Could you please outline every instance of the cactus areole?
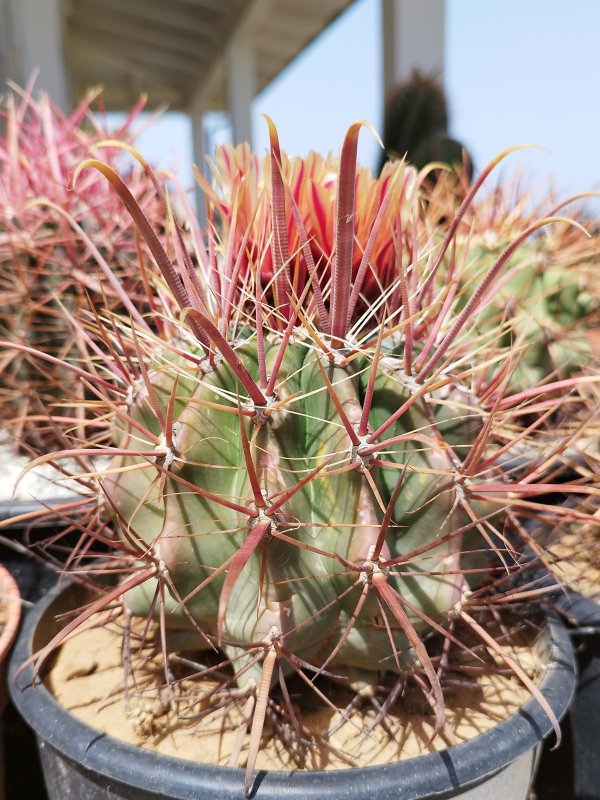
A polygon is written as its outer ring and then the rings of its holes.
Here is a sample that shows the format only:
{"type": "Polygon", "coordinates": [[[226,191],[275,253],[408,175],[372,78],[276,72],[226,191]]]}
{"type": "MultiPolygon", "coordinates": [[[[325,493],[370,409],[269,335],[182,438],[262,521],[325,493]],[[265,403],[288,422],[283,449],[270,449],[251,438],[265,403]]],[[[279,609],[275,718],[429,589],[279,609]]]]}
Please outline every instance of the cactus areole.
{"type": "MultiPolygon", "coordinates": [[[[113,457],[109,467],[94,476],[105,514],[113,521],[117,556],[129,558],[130,571],[104,603],[120,597],[131,614],[156,618],[166,650],[220,650],[232,669],[230,684],[254,698],[246,783],[248,790],[272,687],[297,673],[314,689],[325,671],[360,690],[377,685],[383,672],[418,676],[434,712],[436,732],[445,726],[439,655],[432,656],[430,641],[455,642],[457,621],[497,656],[501,650],[477,620],[477,602],[492,585],[506,603],[511,575],[519,570],[521,516],[532,497],[552,489],[528,479],[516,484],[496,470],[499,456],[529,435],[527,409],[548,400],[542,385],[511,396],[507,388],[519,357],[473,329],[482,306],[518,245],[554,217],[530,225],[493,260],[476,285],[463,281],[454,245],[458,225],[498,158],[481,174],[442,230],[428,218],[421,174],[405,163],[387,164],[378,180],[355,163],[360,122],[350,127],[338,162],[314,155],[292,161],[281,153],[274,125],[269,121],[271,152],[263,165],[244,147],[219,151],[212,186],[198,176],[206,195],[208,231],[180,227],[163,195],[175,255],[168,256],[127,187],[110,167],[100,161],[84,161],[77,172],[93,167],[104,173],[125,203],[159,268],[146,278],[150,290],[148,327],[97,311],[87,326],[91,357],[75,369],[94,394],[87,415],[101,426],[110,421],[110,438],[78,450],[80,460],[95,452],[113,457]]],[[[533,683],[508,656],[498,655],[532,691],[533,683]]],[[[568,392],[571,384],[558,382],[553,393],[568,392]]]]}

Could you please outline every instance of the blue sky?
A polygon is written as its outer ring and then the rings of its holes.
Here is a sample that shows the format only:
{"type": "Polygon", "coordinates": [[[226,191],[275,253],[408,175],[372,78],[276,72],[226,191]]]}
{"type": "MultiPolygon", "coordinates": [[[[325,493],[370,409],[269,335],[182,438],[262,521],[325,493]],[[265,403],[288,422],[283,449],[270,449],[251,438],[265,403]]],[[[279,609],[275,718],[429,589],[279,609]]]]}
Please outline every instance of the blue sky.
{"type": "MultiPolygon", "coordinates": [[[[509,145],[530,141],[546,149],[511,157],[512,167],[522,166],[533,184],[541,190],[550,183],[563,195],[600,187],[600,157],[598,153],[600,135],[600,4],[595,0],[555,0],[446,0],[446,43],[445,80],[452,133],[469,147],[478,168],[509,145]]],[[[262,152],[267,146],[266,127],[259,114],[268,113],[278,125],[282,147],[291,154],[303,154],[311,149],[338,152],[348,124],[359,118],[368,119],[381,131],[383,101],[381,79],[379,0],[358,0],[257,98],[253,104],[255,147],[262,152]]],[[[138,144],[148,158],[165,166],[178,163],[180,176],[187,182],[192,160],[188,120],[182,115],[169,115],[165,122],[147,133],[138,144]]],[[[363,163],[374,167],[378,157],[378,146],[370,134],[364,131],[358,154],[363,163]]]]}

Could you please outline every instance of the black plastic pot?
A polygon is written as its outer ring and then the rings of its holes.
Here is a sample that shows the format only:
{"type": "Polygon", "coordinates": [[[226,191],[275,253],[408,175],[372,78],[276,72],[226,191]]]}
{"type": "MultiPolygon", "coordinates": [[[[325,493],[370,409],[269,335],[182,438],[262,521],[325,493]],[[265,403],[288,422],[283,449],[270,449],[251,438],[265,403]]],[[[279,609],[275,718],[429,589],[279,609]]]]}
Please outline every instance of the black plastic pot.
{"type": "Polygon", "coordinates": [[[562,591],[556,595],[555,604],[566,615],[568,620],[574,631],[582,635],[591,634],[600,634],[600,604],[594,600],[571,589],[567,589],[562,591]]]}
{"type": "Polygon", "coordinates": [[[0,500],[0,521],[11,520],[11,528],[15,529],[34,528],[59,528],[67,524],[66,517],[63,519],[55,510],[74,502],[81,501],[84,495],[72,493],[45,498],[43,501],[34,499],[28,500],[18,499],[12,500],[0,500]]]}
{"type": "Polygon", "coordinates": [[[563,726],[564,742],[559,751],[554,752],[545,744],[541,757],[541,768],[535,783],[537,795],[541,800],[600,800],[600,604],[576,592],[568,590],[558,593],[555,604],[566,614],[572,625],[571,634],[575,649],[578,672],[578,680],[574,698],[563,726]]]}
{"type": "MultiPolygon", "coordinates": [[[[32,685],[32,668],[16,673],[32,652],[45,645],[57,630],[56,615],[82,603],[81,587],[70,585],[55,588],[28,617],[13,655],[9,676],[13,702],[37,736],[50,800],[117,800],[167,800],[242,800],[243,770],[200,764],[163,756],[123,743],[84,725],[59,706],[43,685],[32,685]]],[[[538,745],[551,730],[551,724],[537,702],[530,699],[517,714],[468,743],[461,744],[441,752],[378,767],[328,772],[258,772],[252,794],[259,800],[322,800],[326,798],[345,798],[349,800],[410,800],[503,797],[512,800],[526,798],[538,745]]],[[[549,622],[542,655],[551,664],[540,688],[558,718],[562,717],[569,706],[575,685],[574,659],[569,637],[561,623],[549,622]]]]}
{"type": "MultiPolygon", "coordinates": [[[[0,501],[0,520],[6,520],[14,517],[16,518],[25,517],[44,510],[48,510],[48,515],[37,524],[45,526],[56,526],[56,517],[52,513],[52,508],[69,501],[70,497],[61,497],[59,498],[48,499],[45,503],[35,500],[4,500],[0,501]]],[[[13,524],[14,527],[23,527],[27,525],[27,520],[19,521],[13,524]]]]}
{"type": "Polygon", "coordinates": [[[575,696],[568,713],[563,722],[563,743],[556,753],[545,744],[540,759],[540,770],[535,782],[536,793],[539,800],[600,800],[600,630],[594,633],[574,634],[579,676],[575,696]]]}
{"type": "MultiPolygon", "coordinates": [[[[524,563],[531,562],[531,568],[525,567],[519,576],[523,583],[546,589],[554,607],[568,624],[576,655],[578,678],[574,699],[563,722],[563,743],[559,750],[554,751],[548,742],[544,743],[540,758],[540,767],[534,785],[537,800],[600,800],[600,603],[560,583],[556,576],[549,573],[532,551],[524,555],[524,563]]],[[[553,527],[533,519],[528,527],[534,536],[549,537],[553,527]]]]}

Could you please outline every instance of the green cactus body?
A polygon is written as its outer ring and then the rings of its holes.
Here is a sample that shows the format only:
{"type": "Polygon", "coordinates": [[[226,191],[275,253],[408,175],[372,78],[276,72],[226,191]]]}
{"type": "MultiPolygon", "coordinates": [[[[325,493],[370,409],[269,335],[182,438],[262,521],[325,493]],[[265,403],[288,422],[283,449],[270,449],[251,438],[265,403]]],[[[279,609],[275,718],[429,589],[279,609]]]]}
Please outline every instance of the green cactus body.
{"type": "MultiPolygon", "coordinates": [[[[371,595],[349,628],[366,579],[360,568],[369,561],[381,527],[383,515],[401,471],[405,472],[379,558],[400,560],[399,567],[387,570],[387,581],[399,595],[414,629],[425,631],[428,619],[441,620],[460,599],[464,584],[459,565],[467,548],[465,536],[447,536],[469,522],[456,497],[451,450],[439,433],[451,426],[456,440],[466,445],[473,432],[469,416],[463,425],[448,422],[448,405],[438,407],[430,397],[412,406],[385,434],[391,438],[415,434],[378,454],[387,466],[353,463],[354,455],[324,374],[348,418],[357,423],[369,378],[371,360],[365,355],[345,367],[332,365],[305,341],[287,344],[273,400],[280,406],[259,424],[245,422],[251,456],[265,502],[258,518],[240,434],[240,418],[235,408],[243,389],[226,362],[193,377],[181,373],[181,361],[167,358],[150,375],[164,413],[175,386],[176,400],[174,459],[167,469],[162,459],[164,488],[160,489],[161,473],[143,457],[117,456],[113,473],[103,481],[108,507],[118,515],[122,539],[141,541],[158,553],[174,585],[166,598],[167,622],[181,647],[183,630],[189,630],[190,645],[203,646],[193,624],[205,633],[216,635],[219,600],[227,573],[218,569],[234,558],[260,518],[268,520],[271,528],[246,561],[229,596],[221,635],[228,651],[237,657],[266,639],[273,627],[280,631],[284,646],[299,657],[318,666],[344,638],[332,665],[375,671],[408,667],[416,658],[403,630],[396,624],[383,625],[379,601],[371,595]],[[269,517],[270,505],[318,467],[322,468],[269,517]],[[247,515],[226,507],[206,494],[229,500],[248,509],[247,515]],[[401,556],[425,548],[419,555],[402,563],[401,556]],[[375,492],[363,474],[370,470],[375,492]]],[[[369,425],[376,427],[387,420],[410,396],[397,356],[382,359],[376,378],[369,425]]],[[[128,593],[125,603],[136,614],[158,613],[155,581],[148,581],[128,593]]],[[[129,404],[128,413],[137,422],[156,432],[159,428],[143,385],[129,404]]],[[[138,430],[116,422],[115,440],[125,447],[145,447],[138,430]]],[[[256,340],[247,340],[235,350],[251,375],[257,375],[256,340]]],[[[266,349],[267,366],[275,360],[280,343],[275,336],[266,349]]]]}

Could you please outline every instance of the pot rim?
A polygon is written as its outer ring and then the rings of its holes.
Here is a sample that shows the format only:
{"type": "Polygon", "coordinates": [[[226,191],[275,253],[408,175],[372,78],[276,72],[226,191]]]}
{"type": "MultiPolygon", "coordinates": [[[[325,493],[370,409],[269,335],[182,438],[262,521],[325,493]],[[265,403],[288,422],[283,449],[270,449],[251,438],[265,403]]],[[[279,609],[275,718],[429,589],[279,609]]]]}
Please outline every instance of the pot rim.
{"type": "Polygon", "coordinates": [[[82,499],[85,495],[73,493],[61,494],[43,499],[8,499],[0,500],[0,522],[10,522],[9,527],[17,529],[25,528],[29,526],[37,528],[62,527],[67,523],[55,512],[72,501],[82,499]]]}
{"type": "Polygon", "coordinates": [[[554,600],[555,604],[563,613],[567,615],[575,633],[579,632],[582,629],[587,629],[591,632],[600,632],[600,602],[574,589],[567,587],[566,591],[557,594],[554,600]]]}
{"type": "MultiPolygon", "coordinates": [[[[117,782],[146,791],[149,797],[167,797],[188,800],[204,796],[224,800],[241,800],[244,770],[198,763],[156,753],[125,743],[86,725],[60,706],[42,683],[33,684],[33,667],[19,668],[31,655],[36,627],[60,600],[62,593],[74,585],[62,583],[55,586],[28,614],[12,655],[9,671],[9,689],[14,704],[38,737],[72,762],[77,762],[109,783],[117,782]]],[[[315,772],[301,771],[257,771],[251,796],[263,800],[281,800],[283,793],[290,800],[320,800],[324,797],[342,797],[354,800],[366,800],[375,796],[380,800],[455,797],[457,792],[475,787],[499,772],[523,754],[532,749],[552,730],[551,722],[535,699],[531,697],[515,714],[473,739],[436,752],[383,765],[315,772]]],[[[556,617],[548,617],[549,664],[539,689],[559,720],[568,710],[575,689],[576,671],[573,649],[567,629],[556,617]]]]}

